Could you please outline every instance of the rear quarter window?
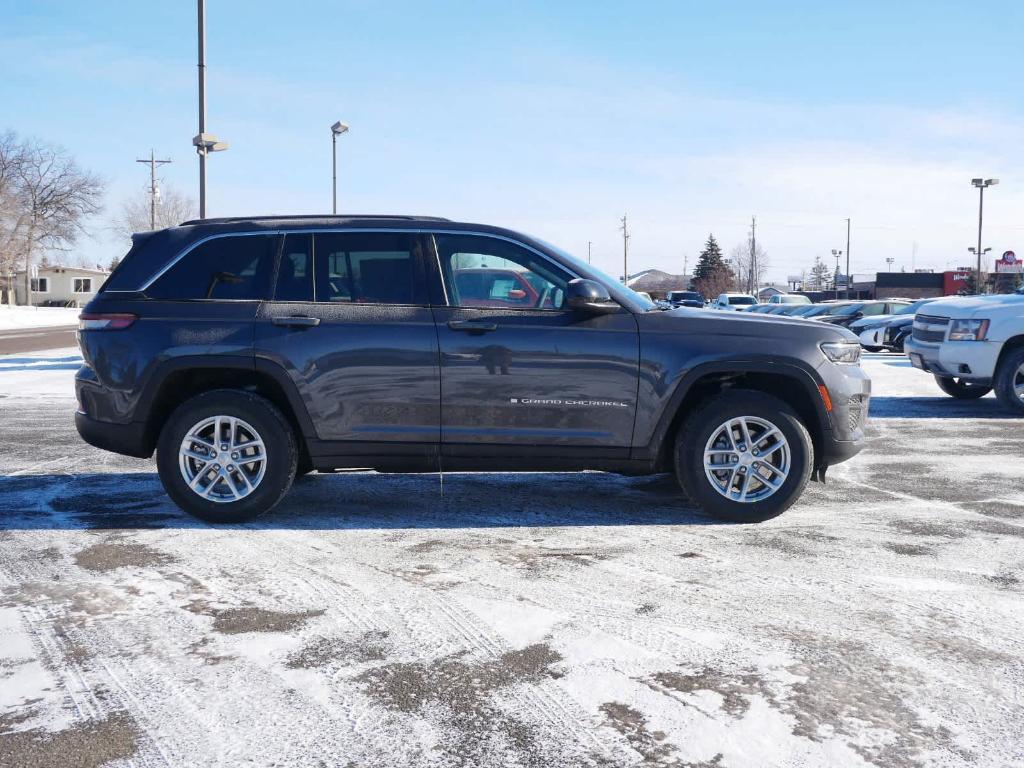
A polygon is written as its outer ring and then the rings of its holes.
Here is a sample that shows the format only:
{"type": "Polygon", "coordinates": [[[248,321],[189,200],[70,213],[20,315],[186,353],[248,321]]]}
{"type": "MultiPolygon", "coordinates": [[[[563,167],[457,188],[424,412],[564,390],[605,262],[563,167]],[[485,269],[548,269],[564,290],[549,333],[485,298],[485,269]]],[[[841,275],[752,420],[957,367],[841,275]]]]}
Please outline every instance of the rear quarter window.
{"type": "Polygon", "coordinates": [[[171,300],[259,300],[267,297],[273,263],[273,246],[278,239],[272,235],[241,235],[218,237],[199,244],[189,252],[153,283],[144,293],[151,298],[171,300]]]}

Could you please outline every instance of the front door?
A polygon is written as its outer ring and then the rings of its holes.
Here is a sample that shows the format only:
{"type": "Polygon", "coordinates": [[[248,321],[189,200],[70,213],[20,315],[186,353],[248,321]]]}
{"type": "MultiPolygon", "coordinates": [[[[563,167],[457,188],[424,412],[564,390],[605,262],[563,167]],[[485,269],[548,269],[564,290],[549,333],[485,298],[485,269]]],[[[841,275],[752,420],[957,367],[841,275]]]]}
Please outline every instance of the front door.
{"type": "Polygon", "coordinates": [[[420,238],[413,232],[349,232],[287,233],[279,261],[273,298],[261,306],[256,325],[256,362],[268,361],[286,370],[307,409],[318,439],[331,444],[319,446],[322,453],[349,454],[343,443],[360,444],[363,451],[373,452],[368,443],[436,446],[439,439],[439,381],[437,337],[426,294],[420,238]]]}
{"type": "Polygon", "coordinates": [[[444,288],[443,306],[434,306],[441,355],[442,445],[545,446],[620,448],[627,451],[631,443],[637,399],[639,346],[637,322],[628,311],[598,316],[563,308],[566,285],[573,275],[539,252],[505,239],[487,236],[437,233],[433,238],[444,288]]]}

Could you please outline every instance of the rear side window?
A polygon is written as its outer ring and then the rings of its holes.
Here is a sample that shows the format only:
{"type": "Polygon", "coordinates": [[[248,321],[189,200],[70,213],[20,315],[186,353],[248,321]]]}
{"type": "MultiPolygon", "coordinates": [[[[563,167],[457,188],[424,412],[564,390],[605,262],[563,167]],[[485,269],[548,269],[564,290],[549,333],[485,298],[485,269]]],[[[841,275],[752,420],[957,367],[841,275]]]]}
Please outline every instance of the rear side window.
{"type": "Polygon", "coordinates": [[[271,235],[217,237],[200,244],[188,253],[146,290],[146,294],[152,298],[175,300],[261,300],[268,294],[273,258],[273,245],[277,238],[271,235]]]}
{"type": "Polygon", "coordinates": [[[418,276],[420,264],[418,242],[414,235],[403,233],[318,233],[313,236],[313,255],[315,279],[315,301],[326,303],[387,304],[405,305],[426,303],[425,292],[418,276]]]}

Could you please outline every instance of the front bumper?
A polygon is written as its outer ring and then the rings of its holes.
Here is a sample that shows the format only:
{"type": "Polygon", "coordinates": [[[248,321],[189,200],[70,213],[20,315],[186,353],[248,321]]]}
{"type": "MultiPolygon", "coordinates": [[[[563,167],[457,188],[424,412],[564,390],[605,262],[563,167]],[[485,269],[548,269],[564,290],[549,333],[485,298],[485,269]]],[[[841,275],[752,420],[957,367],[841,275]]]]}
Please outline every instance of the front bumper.
{"type": "Polygon", "coordinates": [[[83,440],[97,448],[125,455],[141,458],[149,458],[153,452],[153,442],[147,432],[146,425],[137,421],[123,424],[102,421],[90,418],[86,413],[78,410],[75,414],[75,426],[83,440]]]}
{"type": "Polygon", "coordinates": [[[941,377],[952,377],[980,383],[991,382],[998,358],[1001,345],[987,341],[945,341],[939,344],[922,342],[910,336],[904,341],[904,350],[914,367],[941,377]]]}
{"type": "Polygon", "coordinates": [[[820,466],[828,466],[846,461],[860,452],[864,445],[864,428],[868,419],[871,393],[871,380],[860,366],[826,364],[819,368],[819,372],[828,391],[832,404],[832,409],[829,415],[830,428],[822,432],[819,459],[815,462],[820,466]]]}

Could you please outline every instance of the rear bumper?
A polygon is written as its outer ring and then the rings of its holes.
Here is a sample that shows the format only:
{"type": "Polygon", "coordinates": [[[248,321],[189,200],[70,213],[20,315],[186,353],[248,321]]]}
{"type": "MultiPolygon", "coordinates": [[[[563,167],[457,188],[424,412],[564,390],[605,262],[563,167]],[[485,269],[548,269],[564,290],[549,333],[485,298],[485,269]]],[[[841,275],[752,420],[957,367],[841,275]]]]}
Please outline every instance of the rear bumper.
{"type": "Polygon", "coordinates": [[[145,423],[131,422],[122,424],[100,421],[91,418],[79,410],[75,415],[75,427],[84,441],[98,448],[120,454],[141,458],[149,458],[153,452],[153,445],[147,434],[145,423]]]}

